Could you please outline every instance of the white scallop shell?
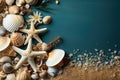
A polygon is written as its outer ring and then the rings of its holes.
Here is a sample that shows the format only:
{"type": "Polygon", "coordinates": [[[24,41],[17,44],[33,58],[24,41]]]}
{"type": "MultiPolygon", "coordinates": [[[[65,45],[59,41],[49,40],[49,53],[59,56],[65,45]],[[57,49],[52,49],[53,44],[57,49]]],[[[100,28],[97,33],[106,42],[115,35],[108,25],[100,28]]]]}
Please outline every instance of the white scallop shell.
{"type": "Polygon", "coordinates": [[[54,66],[61,62],[65,55],[65,51],[61,49],[55,49],[49,53],[49,56],[46,62],[46,65],[52,67],[50,66],[54,66]]]}
{"type": "Polygon", "coordinates": [[[13,4],[15,0],[6,0],[6,4],[8,5],[12,5],[13,4]]]}
{"type": "Polygon", "coordinates": [[[6,31],[6,29],[2,26],[0,26],[0,36],[1,36],[5,35],[6,31]]]}
{"type": "Polygon", "coordinates": [[[10,38],[8,37],[1,37],[0,35],[0,51],[2,51],[7,48],[10,44],[10,38]]]}
{"type": "Polygon", "coordinates": [[[16,31],[24,24],[24,20],[22,16],[18,15],[10,14],[6,16],[3,20],[3,25],[6,30],[10,32],[12,32],[16,31]]]}

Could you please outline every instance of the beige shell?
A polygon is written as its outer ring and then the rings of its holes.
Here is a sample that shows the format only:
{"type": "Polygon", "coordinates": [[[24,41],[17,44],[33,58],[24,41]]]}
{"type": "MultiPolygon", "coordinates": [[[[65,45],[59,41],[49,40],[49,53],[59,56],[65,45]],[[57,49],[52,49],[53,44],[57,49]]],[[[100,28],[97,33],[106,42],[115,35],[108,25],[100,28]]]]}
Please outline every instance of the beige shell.
{"type": "Polygon", "coordinates": [[[31,77],[29,72],[27,71],[29,70],[24,69],[22,70],[20,70],[17,74],[16,80],[31,80],[31,77]]]}
{"type": "Polygon", "coordinates": [[[0,35],[0,51],[2,51],[6,49],[10,44],[10,38],[8,37],[1,37],[0,35]]]}
{"type": "Polygon", "coordinates": [[[2,68],[5,73],[10,73],[14,71],[12,70],[14,70],[12,65],[10,63],[7,63],[3,64],[2,68]]]}
{"type": "Polygon", "coordinates": [[[21,5],[25,4],[25,0],[16,0],[16,5],[19,6],[23,6],[21,5]]]}
{"type": "Polygon", "coordinates": [[[25,41],[25,36],[21,35],[23,34],[18,32],[14,32],[11,34],[11,38],[10,38],[12,43],[14,46],[18,46],[18,47],[23,45],[25,41]]]}
{"type": "Polygon", "coordinates": [[[23,26],[24,22],[23,16],[12,14],[8,14],[3,20],[3,25],[6,30],[10,32],[12,32],[16,31],[21,27],[23,26]]]}
{"type": "Polygon", "coordinates": [[[52,20],[52,17],[50,16],[45,16],[43,19],[43,23],[45,24],[49,24],[52,20]]]}
{"type": "Polygon", "coordinates": [[[12,5],[13,4],[15,0],[6,0],[6,4],[8,5],[12,5]]]}
{"type": "Polygon", "coordinates": [[[12,63],[12,59],[11,58],[7,56],[4,56],[0,58],[0,63],[12,63]]]}
{"type": "Polygon", "coordinates": [[[47,66],[51,67],[55,66],[60,63],[63,59],[65,55],[65,51],[61,49],[54,49],[54,50],[50,52],[47,60],[46,63],[47,66]]]}
{"type": "Polygon", "coordinates": [[[11,14],[15,14],[19,13],[20,8],[18,6],[14,5],[12,6],[10,6],[9,9],[9,13],[11,14]]]}
{"type": "Polygon", "coordinates": [[[9,74],[8,74],[5,80],[15,80],[15,74],[13,73],[9,74]]]}
{"type": "Polygon", "coordinates": [[[36,5],[38,1],[39,0],[25,0],[26,2],[27,3],[31,5],[36,5]]]}

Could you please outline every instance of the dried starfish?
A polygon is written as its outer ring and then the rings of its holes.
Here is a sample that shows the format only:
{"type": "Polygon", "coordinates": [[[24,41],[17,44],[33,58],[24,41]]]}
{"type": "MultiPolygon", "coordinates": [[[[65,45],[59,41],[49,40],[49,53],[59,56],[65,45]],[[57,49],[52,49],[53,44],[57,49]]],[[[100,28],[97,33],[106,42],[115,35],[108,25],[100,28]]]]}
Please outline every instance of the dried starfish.
{"type": "Polygon", "coordinates": [[[32,40],[30,37],[27,48],[26,50],[23,50],[17,47],[13,46],[12,47],[15,51],[21,55],[21,59],[20,60],[15,67],[15,69],[18,69],[27,59],[28,62],[31,66],[35,73],[36,72],[38,71],[34,61],[34,57],[38,56],[42,54],[46,54],[46,51],[32,51],[32,40]]]}
{"type": "Polygon", "coordinates": [[[38,34],[43,32],[47,30],[47,28],[44,28],[36,30],[34,26],[34,24],[31,20],[31,24],[30,29],[21,29],[20,31],[28,34],[27,38],[24,44],[25,46],[31,37],[32,37],[38,41],[38,42],[42,43],[42,41],[38,35],[38,34]]]}

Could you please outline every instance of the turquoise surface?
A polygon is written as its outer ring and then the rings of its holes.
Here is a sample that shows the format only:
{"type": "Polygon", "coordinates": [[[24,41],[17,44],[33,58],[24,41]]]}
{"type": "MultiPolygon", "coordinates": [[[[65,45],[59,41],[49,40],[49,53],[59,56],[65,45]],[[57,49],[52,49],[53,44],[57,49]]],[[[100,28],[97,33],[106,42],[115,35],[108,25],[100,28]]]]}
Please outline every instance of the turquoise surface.
{"type": "Polygon", "coordinates": [[[38,27],[40,28],[47,27],[49,31],[42,36],[43,41],[48,42],[54,39],[55,37],[60,36],[63,38],[63,42],[57,46],[56,47],[56,48],[60,48],[65,50],[68,53],[72,52],[75,49],[79,49],[82,51],[86,50],[91,51],[92,51],[96,48],[106,50],[110,48],[110,49],[114,49],[119,50],[120,42],[120,4],[120,0],[60,0],[60,5],[53,4],[50,6],[56,9],[52,11],[54,12],[52,13],[48,13],[42,12],[43,14],[43,16],[48,15],[52,16],[53,20],[51,24],[49,25],[43,25],[38,27]]]}

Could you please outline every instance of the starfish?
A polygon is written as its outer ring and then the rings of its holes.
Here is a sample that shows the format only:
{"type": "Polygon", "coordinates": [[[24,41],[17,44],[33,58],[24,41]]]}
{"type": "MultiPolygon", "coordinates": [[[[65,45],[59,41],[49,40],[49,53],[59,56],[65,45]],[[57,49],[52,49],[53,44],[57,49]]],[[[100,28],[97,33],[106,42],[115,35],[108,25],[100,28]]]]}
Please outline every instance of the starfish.
{"type": "Polygon", "coordinates": [[[20,29],[21,32],[26,33],[28,34],[27,38],[24,44],[25,45],[26,45],[31,37],[32,37],[38,41],[38,42],[42,43],[42,41],[39,36],[38,34],[43,32],[47,30],[47,28],[38,29],[38,30],[35,29],[33,21],[31,21],[30,29],[20,29]]]}
{"type": "Polygon", "coordinates": [[[35,73],[36,72],[38,71],[34,61],[34,57],[44,54],[46,54],[46,51],[32,51],[32,40],[30,37],[27,48],[26,50],[23,50],[17,47],[13,46],[12,47],[15,51],[21,55],[21,59],[20,60],[15,67],[15,69],[17,69],[27,60],[30,65],[35,73]]]}

